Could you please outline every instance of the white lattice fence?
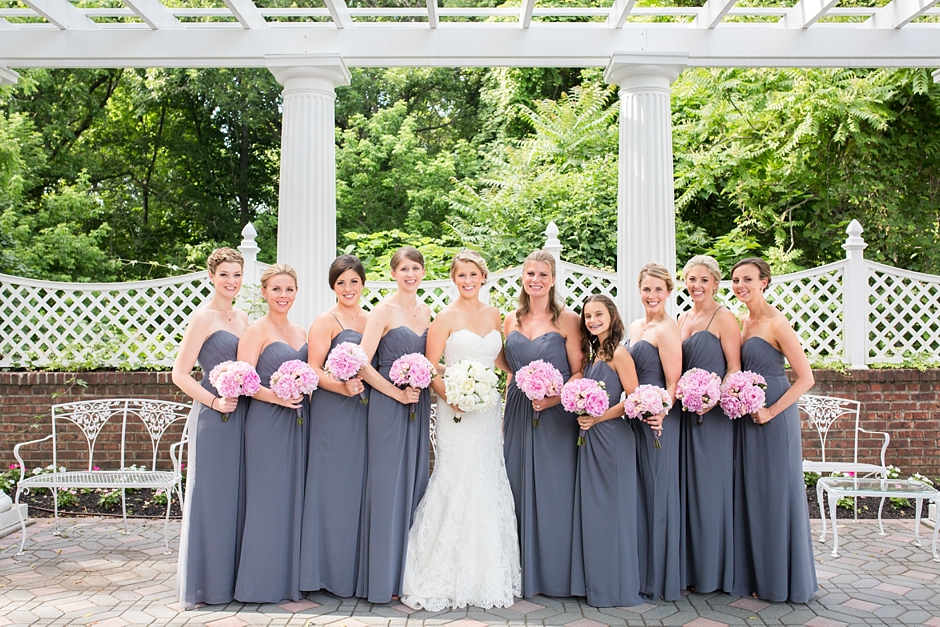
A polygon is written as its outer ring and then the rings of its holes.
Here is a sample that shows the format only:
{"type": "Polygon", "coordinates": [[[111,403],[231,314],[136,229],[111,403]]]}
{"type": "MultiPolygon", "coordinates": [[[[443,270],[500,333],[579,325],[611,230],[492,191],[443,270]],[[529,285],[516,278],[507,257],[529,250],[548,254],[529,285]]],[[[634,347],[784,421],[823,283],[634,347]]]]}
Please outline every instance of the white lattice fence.
{"type": "Polygon", "coordinates": [[[26,367],[36,365],[60,364],[66,366],[134,368],[149,365],[171,365],[187,320],[196,306],[211,293],[205,271],[178,277],[137,282],[88,284],[39,281],[0,274],[0,367],[26,367]]]}
{"type": "Polygon", "coordinates": [[[940,277],[903,270],[873,262],[867,262],[869,315],[867,335],[869,361],[900,362],[905,358],[924,353],[934,356],[940,355],[940,277]]]}

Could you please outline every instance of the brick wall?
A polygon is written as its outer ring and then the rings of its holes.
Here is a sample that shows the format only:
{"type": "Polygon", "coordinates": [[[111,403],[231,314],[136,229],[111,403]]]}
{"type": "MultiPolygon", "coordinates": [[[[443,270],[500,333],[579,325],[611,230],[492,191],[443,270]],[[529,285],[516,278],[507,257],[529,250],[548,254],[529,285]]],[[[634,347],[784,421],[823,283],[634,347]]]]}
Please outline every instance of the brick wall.
{"type": "MultiPolygon", "coordinates": [[[[940,476],[940,370],[924,371],[898,369],[838,372],[818,369],[812,393],[858,399],[863,403],[861,421],[863,428],[890,432],[891,440],[886,461],[901,468],[904,475],[919,472],[933,478],[940,476]]],[[[49,433],[50,404],[83,399],[114,397],[139,397],[181,401],[187,400],[172,383],[168,372],[22,373],[0,372],[0,460],[5,468],[14,461],[12,449],[16,443],[39,438],[49,433]],[[87,387],[78,386],[76,379],[86,381],[87,387]]],[[[77,428],[62,430],[61,435],[66,450],[61,462],[76,470],[87,462],[87,452],[77,428]]],[[[120,433],[118,422],[103,430],[96,448],[96,458],[117,460],[120,433]]],[[[831,459],[850,458],[852,443],[850,432],[844,435],[834,432],[829,437],[831,459]]],[[[130,440],[139,444],[129,463],[149,464],[147,436],[141,428],[130,430],[130,440]]],[[[52,462],[49,447],[45,444],[32,448],[26,459],[30,468],[52,462]]],[[[861,440],[860,460],[877,459],[880,443],[878,439],[861,440]]],[[[804,429],[803,445],[805,459],[818,455],[818,443],[815,433],[804,429]]],[[[178,439],[182,424],[178,422],[165,436],[162,449],[178,439]]]]}

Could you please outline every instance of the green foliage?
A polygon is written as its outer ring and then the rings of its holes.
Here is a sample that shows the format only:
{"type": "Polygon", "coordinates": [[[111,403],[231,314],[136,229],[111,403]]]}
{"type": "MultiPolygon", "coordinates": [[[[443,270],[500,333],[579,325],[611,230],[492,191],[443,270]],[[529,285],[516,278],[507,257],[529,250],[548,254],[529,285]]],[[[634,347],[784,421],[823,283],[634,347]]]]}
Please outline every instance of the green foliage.
{"type": "Polygon", "coordinates": [[[408,245],[416,248],[424,255],[427,279],[442,279],[448,277],[451,260],[463,247],[455,245],[444,245],[435,238],[410,234],[396,229],[365,234],[350,232],[344,235],[349,243],[342,252],[346,254],[354,254],[359,257],[367,271],[367,280],[390,280],[390,258],[398,248],[408,245]]]}
{"type": "Polygon", "coordinates": [[[940,357],[933,353],[925,351],[914,353],[911,351],[904,351],[903,358],[900,362],[877,362],[869,364],[869,367],[873,369],[889,369],[906,368],[918,370],[922,372],[931,369],[940,367],[940,357]]]}
{"type": "Polygon", "coordinates": [[[109,511],[115,509],[121,502],[122,496],[121,490],[117,489],[113,490],[108,490],[102,491],[97,503],[100,508],[109,511]]]}

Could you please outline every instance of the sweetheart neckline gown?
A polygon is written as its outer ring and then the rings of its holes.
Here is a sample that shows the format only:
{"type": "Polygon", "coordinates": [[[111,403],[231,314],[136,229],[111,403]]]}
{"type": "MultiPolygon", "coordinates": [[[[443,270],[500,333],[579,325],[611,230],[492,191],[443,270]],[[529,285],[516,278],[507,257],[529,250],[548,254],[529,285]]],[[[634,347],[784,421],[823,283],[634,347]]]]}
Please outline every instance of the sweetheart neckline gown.
{"type": "MultiPolygon", "coordinates": [[[[250,398],[242,397],[225,422],[219,412],[194,400],[186,428],[188,434],[186,492],[180,541],[177,582],[181,606],[191,608],[198,604],[223,604],[233,601],[244,519],[245,495],[244,458],[243,451],[245,420],[250,398]]],[[[197,361],[204,373],[199,385],[219,396],[209,380],[208,373],[221,362],[236,359],[239,338],[227,330],[219,330],[207,337],[200,349],[197,361]]]]}
{"type": "MultiPolygon", "coordinates": [[[[409,607],[434,611],[471,606],[486,608],[511,606],[521,594],[521,576],[514,504],[502,452],[502,411],[499,404],[489,410],[463,414],[461,422],[454,422],[454,411],[440,400],[437,407],[435,466],[426,492],[417,509],[409,535],[403,586],[402,602],[409,607]]],[[[492,368],[502,346],[501,336],[497,329],[482,337],[466,328],[451,333],[446,342],[444,352],[445,364],[449,365],[462,360],[471,360],[492,368]]]]}

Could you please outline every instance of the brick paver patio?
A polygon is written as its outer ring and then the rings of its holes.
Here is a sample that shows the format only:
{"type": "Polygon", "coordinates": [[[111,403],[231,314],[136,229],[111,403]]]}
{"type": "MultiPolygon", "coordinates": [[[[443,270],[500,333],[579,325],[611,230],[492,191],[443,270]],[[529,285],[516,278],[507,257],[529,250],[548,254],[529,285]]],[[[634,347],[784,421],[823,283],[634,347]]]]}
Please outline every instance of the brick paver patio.
{"type": "MultiPolygon", "coordinates": [[[[721,627],[727,625],[804,625],[812,627],[843,627],[849,625],[922,625],[940,627],[940,564],[931,560],[928,535],[920,548],[913,545],[913,522],[887,521],[888,537],[880,537],[874,521],[847,521],[840,526],[840,559],[830,558],[831,543],[816,543],[817,570],[821,588],[814,601],[806,605],[766,602],[720,594],[689,594],[674,603],[649,603],[629,608],[595,609],[572,598],[536,598],[519,601],[509,609],[472,609],[434,613],[413,611],[397,602],[381,605],[317,593],[297,602],[267,605],[234,603],[182,612],[175,600],[176,553],[163,555],[161,522],[133,521],[128,537],[121,534],[121,522],[109,519],[64,519],[64,537],[53,536],[51,522],[41,521],[30,528],[26,555],[17,557],[19,533],[0,539],[0,625],[82,625],[95,627],[205,625],[212,627],[240,627],[245,625],[362,627],[366,625],[475,627],[485,625],[537,625],[579,627],[614,625],[669,625],[693,627],[721,627]]],[[[174,549],[180,523],[172,524],[174,549]]],[[[922,536],[932,531],[921,527],[922,536]]]]}

